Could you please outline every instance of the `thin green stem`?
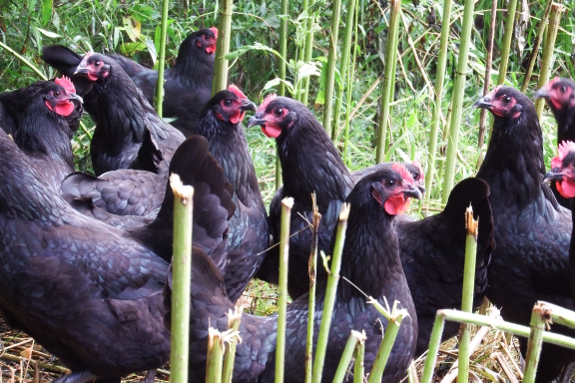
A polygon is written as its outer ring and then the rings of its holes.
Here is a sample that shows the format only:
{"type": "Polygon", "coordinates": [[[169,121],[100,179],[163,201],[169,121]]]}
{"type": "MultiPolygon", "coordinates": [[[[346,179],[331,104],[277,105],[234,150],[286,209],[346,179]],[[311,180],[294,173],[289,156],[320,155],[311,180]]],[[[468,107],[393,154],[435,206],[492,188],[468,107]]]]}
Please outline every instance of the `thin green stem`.
{"type": "MultiPolygon", "coordinates": [[[[314,0],[309,0],[309,5],[308,12],[309,18],[307,21],[307,32],[305,46],[304,62],[310,62],[312,59],[313,50],[314,34],[313,30],[317,14],[317,11],[309,12],[309,10],[314,6],[314,0]]],[[[305,105],[309,104],[308,103],[310,82],[310,77],[306,77],[304,81],[304,91],[301,98],[301,102],[305,105]]]]}
{"type": "Polygon", "coordinates": [[[445,316],[439,313],[436,315],[430,338],[428,353],[425,361],[423,374],[421,381],[423,383],[431,383],[433,375],[434,368],[436,363],[439,350],[439,347],[441,343],[441,337],[444,329],[445,321],[445,316]]]}
{"type": "MultiPolygon", "coordinates": [[[[215,383],[221,383],[222,375],[222,367],[224,350],[224,346],[222,338],[223,334],[211,327],[208,330],[208,339],[206,373],[206,382],[215,383]]],[[[172,382],[173,372],[169,380],[172,382]]],[[[184,383],[188,381],[181,381],[184,383]]]]}
{"type": "Polygon", "coordinates": [[[352,330],[349,337],[345,347],[332,382],[337,383],[343,382],[347,372],[350,363],[357,345],[362,337],[365,338],[365,335],[362,335],[362,333],[352,330]]]}
{"type": "Polygon", "coordinates": [[[386,51],[386,62],[383,81],[383,87],[381,101],[380,117],[377,134],[378,139],[376,151],[376,162],[379,163],[383,162],[385,157],[387,127],[389,118],[390,102],[393,95],[393,90],[395,83],[395,62],[398,60],[396,55],[398,42],[398,37],[399,15],[401,4],[401,0],[390,0],[390,18],[388,30],[389,30],[386,51]]]}
{"type": "MultiPolygon", "coordinates": [[[[358,50],[356,45],[354,44],[352,48],[353,50],[352,61],[349,74],[347,79],[346,94],[346,105],[344,139],[343,160],[349,168],[351,165],[348,160],[349,129],[351,124],[350,118],[352,101],[353,83],[355,72],[357,53],[358,50]]],[[[354,20],[355,30],[354,35],[357,36],[358,34],[358,20],[359,12],[356,4],[355,9],[355,22],[354,20]]],[[[360,0],[355,0],[355,3],[357,3],[360,0]]]]}
{"type": "Polygon", "coordinates": [[[34,71],[42,80],[46,81],[48,80],[47,78],[37,67],[15,51],[0,41],[0,48],[2,48],[6,50],[16,57],[18,59],[21,61],[34,71]]]}
{"type": "Polygon", "coordinates": [[[241,320],[242,312],[242,307],[235,307],[235,311],[229,311],[228,316],[228,329],[232,334],[236,334],[236,336],[232,336],[228,343],[228,346],[224,356],[224,361],[222,377],[222,381],[225,383],[231,383],[232,381],[235,357],[236,347],[237,349],[238,336],[237,336],[241,320]]]}
{"type": "Polygon", "coordinates": [[[507,17],[505,25],[506,26],[500,58],[499,72],[497,82],[498,85],[504,84],[505,80],[508,64],[509,55],[511,42],[514,30],[514,26],[515,16],[517,4],[517,0],[509,0],[507,11],[507,17]]]}
{"type": "Polygon", "coordinates": [[[213,96],[220,91],[227,88],[228,72],[228,61],[225,57],[229,53],[231,34],[231,28],[233,8],[233,0],[220,0],[219,7],[219,13],[218,36],[216,50],[216,57],[214,67],[214,74],[212,88],[212,96],[213,96]]]}
{"type": "Polygon", "coordinates": [[[535,381],[535,377],[543,341],[543,334],[545,329],[547,309],[544,304],[538,302],[533,309],[530,325],[531,331],[528,341],[528,346],[525,361],[526,364],[523,381],[525,383],[532,383],[535,381]]]}
{"type": "MultiPolygon", "coordinates": [[[[364,367],[365,345],[365,340],[362,340],[357,344],[355,356],[354,371],[354,383],[364,383],[364,367]]],[[[362,334],[365,338],[365,334],[362,330],[362,334]]]]}
{"type": "Polygon", "coordinates": [[[530,59],[528,68],[521,88],[521,92],[525,93],[529,84],[535,63],[537,59],[539,48],[544,35],[545,27],[549,18],[551,7],[553,3],[553,0],[548,0],[545,10],[540,22],[536,38],[533,44],[533,50],[530,59]]]}
{"type": "Polygon", "coordinates": [[[320,329],[317,341],[316,354],[314,360],[312,381],[315,383],[321,382],[322,373],[327,349],[328,337],[330,328],[337,290],[337,286],[340,278],[339,272],[341,264],[341,258],[345,237],[345,233],[347,226],[347,222],[350,208],[348,204],[343,204],[341,209],[337,226],[336,238],[331,263],[331,269],[328,278],[320,329]]]}
{"type": "Polygon", "coordinates": [[[447,150],[442,203],[446,203],[454,182],[455,165],[457,158],[459,128],[461,123],[461,119],[468,62],[471,32],[473,22],[474,0],[465,0],[459,54],[452,104],[452,112],[449,127],[448,145],[447,150]]]}
{"type": "Polygon", "coordinates": [[[328,56],[326,81],[325,86],[324,116],[323,121],[323,125],[329,135],[332,116],[332,107],[333,91],[335,79],[335,64],[337,60],[337,49],[339,28],[341,7],[341,0],[334,0],[332,6],[331,26],[330,30],[329,39],[330,43],[328,56]]]}
{"type": "Polygon", "coordinates": [[[162,118],[163,110],[164,82],[165,55],[166,53],[167,29],[167,20],[169,4],[169,0],[163,0],[162,11],[161,31],[160,40],[160,47],[158,67],[158,79],[156,85],[155,105],[158,116],[162,118]]]}
{"type": "Polygon", "coordinates": [[[186,383],[188,376],[190,305],[192,230],[193,199],[194,189],[190,186],[184,186],[176,173],[169,177],[174,196],[174,217],[173,240],[172,277],[173,282],[172,293],[171,360],[171,376],[170,381],[176,383],[186,383]]]}
{"type": "Polygon", "coordinates": [[[311,383],[312,379],[313,353],[313,340],[314,336],[316,289],[317,285],[316,281],[317,273],[317,263],[319,236],[319,227],[322,215],[319,213],[315,193],[312,193],[312,208],[313,214],[311,231],[312,229],[312,240],[311,251],[308,270],[310,282],[308,318],[307,336],[306,340],[305,373],[305,383],[311,383]]]}
{"type": "MultiPolygon", "coordinates": [[[[288,14],[288,10],[289,0],[282,0],[281,3],[280,31],[280,41],[279,52],[281,56],[285,60],[280,60],[279,65],[279,79],[286,81],[286,72],[287,50],[287,38],[288,14]]],[[[278,92],[280,96],[285,96],[285,83],[282,81],[279,86],[279,92],[278,92]]]]}

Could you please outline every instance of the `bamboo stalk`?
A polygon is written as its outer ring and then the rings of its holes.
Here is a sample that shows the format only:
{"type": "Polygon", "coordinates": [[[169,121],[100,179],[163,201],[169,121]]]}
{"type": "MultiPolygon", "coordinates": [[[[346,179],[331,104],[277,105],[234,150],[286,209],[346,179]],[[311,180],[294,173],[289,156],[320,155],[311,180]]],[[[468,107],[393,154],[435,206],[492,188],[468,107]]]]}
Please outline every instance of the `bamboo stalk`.
{"type": "MultiPolygon", "coordinates": [[[[340,72],[341,86],[338,87],[336,95],[334,115],[332,125],[332,141],[336,141],[339,129],[340,122],[341,106],[344,92],[344,88],[343,84],[347,84],[348,71],[350,52],[352,48],[352,34],[354,25],[355,5],[356,0],[348,0],[347,5],[347,11],[345,28],[344,43],[341,56],[340,72]]],[[[346,96],[347,102],[349,105],[351,94],[348,89],[346,96]]]]}
{"type": "Polygon", "coordinates": [[[340,278],[339,272],[341,264],[341,259],[350,207],[348,203],[344,203],[340,211],[336,235],[331,264],[331,269],[328,277],[321,322],[320,329],[317,341],[316,352],[314,360],[312,380],[315,383],[321,382],[322,373],[326,354],[328,337],[330,328],[337,290],[337,286],[340,278]]]}
{"type": "Polygon", "coordinates": [[[288,10],[289,0],[281,0],[281,13],[282,17],[280,17],[280,40],[279,53],[283,59],[279,63],[279,77],[282,81],[280,83],[278,92],[280,96],[285,96],[286,65],[287,57],[287,40],[288,10]]]}
{"type": "Polygon", "coordinates": [[[214,74],[212,88],[212,96],[213,96],[220,91],[227,88],[228,70],[228,61],[225,57],[229,52],[231,33],[231,27],[233,8],[233,0],[220,0],[219,7],[220,8],[219,13],[218,36],[216,48],[216,55],[214,67],[214,74]]]}
{"type": "Polygon", "coordinates": [[[283,382],[284,376],[285,343],[286,327],[287,299],[288,295],[287,284],[288,270],[289,242],[291,215],[291,210],[295,201],[291,197],[287,197],[282,200],[281,228],[280,237],[280,259],[279,282],[278,313],[277,336],[276,352],[275,375],[275,381],[279,383],[283,382]]]}
{"type": "Polygon", "coordinates": [[[313,354],[313,342],[315,318],[316,287],[318,246],[319,240],[319,227],[322,215],[319,213],[315,191],[312,195],[312,207],[313,215],[311,231],[312,231],[312,243],[308,269],[310,284],[309,298],[308,321],[306,344],[305,369],[305,383],[311,383],[312,378],[313,354]]]}
{"type": "MultiPolygon", "coordinates": [[[[309,5],[306,9],[308,10],[307,31],[305,45],[304,62],[310,62],[312,58],[313,51],[314,31],[313,33],[314,25],[317,15],[317,11],[309,12],[309,9],[312,9],[314,4],[314,0],[305,0],[309,1],[309,5]]],[[[303,93],[301,97],[301,101],[304,105],[308,105],[309,92],[310,80],[309,76],[304,79],[304,84],[303,93]]]]}
{"type": "Polygon", "coordinates": [[[47,81],[48,79],[37,67],[15,51],[11,48],[0,41],[0,48],[2,48],[8,51],[9,52],[21,61],[35,72],[42,80],[47,81]]]}
{"type": "Polygon", "coordinates": [[[163,111],[164,82],[165,55],[166,53],[167,29],[167,19],[169,4],[169,0],[163,0],[162,11],[161,31],[160,40],[160,47],[158,67],[158,77],[156,85],[155,105],[156,111],[159,117],[162,117],[163,111]]]}
{"type": "MultiPolygon", "coordinates": [[[[467,233],[466,241],[462,301],[462,311],[468,312],[472,312],[476,258],[478,230],[478,221],[474,220],[472,207],[470,206],[465,213],[465,217],[467,233]]],[[[471,335],[470,330],[470,324],[462,324],[463,329],[459,343],[459,355],[458,360],[459,364],[458,375],[458,383],[468,383],[469,371],[470,339],[471,335]]]]}
{"type": "MultiPolygon", "coordinates": [[[[553,0],[548,0],[544,13],[541,19],[536,38],[533,44],[533,48],[530,59],[528,68],[520,91],[524,94],[527,89],[533,70],[538,54],[539,49],[543,36],[545,30],[545,26],[549,18],[549,14],[551,9],[551,5],[553,4],[553,0]]],[[[487,112],[487,110],[484,111],[487,112]]]]}
{"type": "Polygon", "coordinates": [[[365,340],[366,336],[358,331],[352,330],[349,337],[345,347],[332,382],[337,383],[343,382],[346,375],[347,371],[355,350],[357,346],[361,339],[365,340]]]}
{"type": "MultiPolygon", "coordinates": [[[[221,383],[222,373],[222,367],[224,348],[222,337],[222,333],[211,327],[208,330],[208,343],[206,371],[206,382],[213,383],[221,383]]],[[[173,374],[170,378],[170,382],[172,382],[173,374]]]]}
{"type": "Polygon", "coordinates": [[[543,304],[538,301],[533,309],[530,325],[531,331],[528,341],[528,346],[525,361],[526,365],[525,369],[523,383],[533,383],[535,379],[536,371],[539,360],[541,350],[543,341],[543,334],[545,330],[546,321],[546,317],[548,317],[548,308],[543,304]]]}
{"type": "Polygon", "coordinates": [[[547,313],[550,315],[552,320],[554,324],[557,324],[572,328],[575,328],[575,312],[556,305],[551,303],[541,301],[537,303],[544,305],[548,309],[547,313]]]}
{"type": "Polygon", "coordinates": [[[381,99],[380,118],[377,133],[378,141],[376,151],[376,163],[382,163],[385,157],[387,124],[389,117],[390,102],[392,98],[395,81],[395,67],[398,39],[399,13],[401,9],[401,0],[390,0],[390,18],[388,30],[389,30],[386,51],[386,62],[383,83],[383,89],[381,99]]]}
{"type": "MultiPolygon", "coordinates": [[[[222,377],[222,381],[225,383],[231,383],[232,381],[235,357],[236,347],[237,349],[238,335],[234,336],[231,336],[228,343],[228,347],[225,353],[224,357],[224,361],[222,377]]],[[[242,313],[242,307],[235,307],[234,311],[229,310],[228,317],[228,330],[233,334],[238,334],[242,313]]]]}
{"type": "Polygon", "coordinates": [[[174,193],[174,217],[173,240],[172,276],[173,284],[172,290],[171,349],[171,381],[175,383],[186,383],[188,377],[190,305],[192,233],[193,200],[194,188],[183,184],[177,174],[171,174],[170,179],[170,184],[174,193]]]}
{"type": "MultiPolygon", "coordinates": [[[[365,338],[360,341],[357,345],[355,354],[354,373],[354,383],[363,383],[364,381],[363,376],[364,378],[364,367],[365,345],[365,338]]],[[[365,333],[363,330],[361,334],[365,337],[365,333]]]]}
{"type": "MultiPolygon", "coordinates": [[[[497,0],[492,0],[490,23],[490,25],[487,46],[486,68],[483,92],[484,95],[488,94],[491,84],[491,71],[493,56],[493,52],[497,5],[497,0]]],[[[479,169],[482,162],[482,158],[481,149],[484,144],[485,132],[487,116],[487,109],[481,108],[480,115],[478,141],[479,155],[476,167],[477,171],[479,169]]]]}
{"type": "Polygon", "coordinates": [[[499,71],[497,83],[499,85],[504,84],[507,70],[512,36],[513,36],[515,16],[517,4],[517,0],[509,0],[507,11],[506,27],[503,40],[503,44],[500,59],[499,71]]]}
{"type": "Polygon", "coordinates": [[[459,53],[453,96],[451,117],[449,125],[450,131],[448,138],[448,145],[447,150],[442,203],[446,203],[454,182],[455,163],[457,159],[457,153],[459,130],[461,119],[466,78],[471,32],[471,28],[473,24],[473,18],[474,4],[473,0],[465,0],[459,53]]]}
{"type": "MultiPolygon", "coordinates": [[[[357,50],[354,44],[353,50],[352,61],[349,74],[347,79],[346,92],[346,100],[347,98],[345,118],[344,137],[343,160],[348,167],[352,166],[351,165],[348,160],[348,152],[349,134],[351,106],[352,101],[353,81],[355,73],[355,69],[357,53],[357,50]]],[[[355,36],[359,35],[358,34],[358,14],[357,5],[356,3],[355,10],[355,19],[354,23],[355,27],[355,36]]],[[[358,0],[353,0],[357,3],[358,0]]]]}
{"type": "MultiPolygon", "coordinates": [[[[539,78],[538,89],[542,88],[548,81],[550,73],[551,65],[554,53],[555,43],[559,26],[559,22],[563,11],[563,7],[561,4],[553,3],[551,7],[550,18],[544,49],[542,55],[542,60],[539,78]]],[[[545,103],[543,98],[539,98],[535,103],[537,114],[540,119],[541,117],[545,103]]]]}
{"type": "MultiPolygon", "coordinates": [[[[339,29],[341,6],[341,0],[333,0],[330,34],[330,46],[328,55],[327,70],[325,88],[324,114],[323,123],[324,128],[329,132],[330,130],[332,115],[332,107],[333,91],[335,79],[335,64],[337,60],[337,49],[339,29]]],[[[334,134],[332,131],[332,141],[334,138],[334,134]]]]}

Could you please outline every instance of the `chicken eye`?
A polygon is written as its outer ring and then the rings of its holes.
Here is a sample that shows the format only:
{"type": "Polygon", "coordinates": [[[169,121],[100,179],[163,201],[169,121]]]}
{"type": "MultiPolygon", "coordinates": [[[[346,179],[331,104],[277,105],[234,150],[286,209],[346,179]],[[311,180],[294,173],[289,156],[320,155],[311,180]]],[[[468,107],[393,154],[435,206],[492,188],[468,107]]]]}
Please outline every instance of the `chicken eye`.
{"type": "Polygon", "coordinates": [[[278,109],[274,109],[274,115],[278,116],[282,116],[283,114],[283,108],[276,108],[278,109]]]}
{"type": "Polygon", "coordinates": [[[60,96],[61,92],[59,91],[55,91],[54,94],[56,96],[60,96]]]}
{"type": "Polygon", "coordinates": [[[561,93],[565,93],[567,90],[567,88],[564,84],[560,89],[561,93]]]}
{"type": "Polygon", "coordinates": [[[502,101],[506,103],[509,103],[511,101],[511,97],[507,95],[506,95],[502,97],[502,101]]]}
{"type": "Polygon", "coordinates": [[[101,62],[99,61],[95,61],[94,64],[95,67],[99,67],[101,64],[101,62]]]}
{"type": "Polygon", "coordinates": [[[388,180],[387,184],[389,185],[387,186],[391,186],[395,185],[395,180],[391,179],[389,180],[388,180]]]}

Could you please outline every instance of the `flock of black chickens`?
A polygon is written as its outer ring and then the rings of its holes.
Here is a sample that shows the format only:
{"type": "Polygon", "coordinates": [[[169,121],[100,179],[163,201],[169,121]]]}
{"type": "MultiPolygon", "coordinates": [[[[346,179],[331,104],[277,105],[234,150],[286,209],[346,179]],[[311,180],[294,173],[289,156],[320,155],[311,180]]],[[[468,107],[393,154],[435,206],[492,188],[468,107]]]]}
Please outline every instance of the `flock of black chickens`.
{"type": "MultiPolygon", "coordinates": [[[[477,177],[464,180],[454,187],[443,212],[416,222],[404,214],[411,198],[423,197],[423,171],[417,163],[384,163],[351,174],[320,123],[302,103],[285,97],[267,96],[258,108],[234,85],[210,98],[217,32],[213,27],[194,32],[182,43],[175,66],[166,73],[164,115],[176,119],[169,125],[150,106],[158,74],[121,56],[90,53],[82,56],[62,46],[45,46],[41,58],[62,73],[62,77],[0,94],[0,274],[0,314],[11,327],[27,332],[73,371],[59,382],[117,381],[131,372],[148,371],[146,382],[153,382],[155,369],[169,361],[170,338],[168,273],[172,253],[173,195],[167,176],[176,172],[185,184],[194,185],[193,261],[191,303],[190,382],[204,382],[208,328],[227,329],[227,315],[253,276],[277,284],[279,259],[278,240],[282,197],[293,196],[288,289],[294,301],[288,306],[286,364],[289,381],[303,381],[309,283],[308,266],[311,244],[312,193],[316,193],[321,218],[319,249],[329,254],[333,246],[333,233],[343,202],[351,205],[341,273],[330,335],[323,381],[331,381],[351,330],[366,331],[365,368],[371,370],[387,321],[366,301],[365,294],[390,303],[397,299],[410,315],[403,321],[383,377],[384,382],[400,382],[413,358],[426,351],[436,310],[461,306],[465,237],[464,212],[470,203],[480,220],[474,298],[476,308],[485,297],[499,307],[505,320],[528,325],[534,301],[545,300],[573,309],[575,274],[575,244],[570,247],[573,224],[568,206],[575,195],[575,144],[562,144],[552,170],[546,177],[540,124],[532,100],[513,88],[500,85],[474,105],[490,110],[494,117],[493,134],[477,177]],[[276,140],[284,186],[276,192],[267,215],[241,123],[247,110],[255,112],[246,127],[260,126],[265,135],[276,140]],[[95,176],[74,172],[71,140],[85,108],[96,124],[90,150],[95,176]]],[[[274,382],[277,316],[242,315],[234,372],[234,382],[274,382]]],[[[558,122],[558,142],[575,139],[575,82],[556,78],[535,94],[546,99],[558,122]]],[[[564,367],[575,361],[575,352],[545,344],[536,380],[545,383],[558,377],[564,367]]],[[[320,322],[328,274],[320,267],[318,274],[316,327],[320,322]]],[[[460,326],[448,323],[443,338],[455,336],[460,326]]],[[[552,330],[574,336],[575,332],[555,325],[552,330]]],[[[523,354],[527,342],[520,338],[523,354]]]]}

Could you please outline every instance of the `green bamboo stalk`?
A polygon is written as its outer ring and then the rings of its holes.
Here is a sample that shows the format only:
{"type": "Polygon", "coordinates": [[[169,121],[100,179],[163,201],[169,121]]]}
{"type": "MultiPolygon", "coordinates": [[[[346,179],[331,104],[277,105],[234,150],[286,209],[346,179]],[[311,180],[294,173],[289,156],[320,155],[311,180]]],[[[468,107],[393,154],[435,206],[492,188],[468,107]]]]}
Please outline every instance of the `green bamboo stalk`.
{"type": "Polygon", "coordinates": [[[386,129],[389,117],[390,102],[392,98],[395,81],[395,66],[398,41],[399,14],[401,5],[401,0],[390,0],[390,18],[388,30],[389,30],[386,51],[386,62],[383,83],[383,89],[381,99],[380,118],[377,133],[378,141],[376,151],[376,163],[384,162],[386,145],[386,129]]]}
{"type": "Polygon", "coordinates": [[[319,236],[319,227],[322,215],[319,213],[315,191],[312,195],[312,209],[313,213],[311,230],[312,232],[312,240],[311,251],[308,270],[310,281],[310,283],[308,317],[308,322],[306,343],[305,370],[305,383],[311,383],[312,379],[313,351],[313,342],[315,318],[316,285],[317,271],[317,263],[319,236]]]}
{"type": "Polygon", "coordinates": [[[193,200],[194,189],[190,186],[184,186],[177,174],[171,174],[170,179],[170,184],[174,193],[174,215],[172,272],[173,286],[172,290],[171,349],[171,383],[187,383],[188,373],[190,302],[192,230],[193,200]]]}
{"type": "Polygon", "coordinates": [[[0,41],[0,48],[2,48],[6,50],[12,54],[13,55],[36,73],[42,80],[47,81],[48,79],[37,67],[15,51],[0,41]]]}
{"type": "Polygon", "coordinates": [[[394,301],[392,311],[391,313],[387,313],[381,305],[374,299],[370,297],[368,302],[374,305],[378,311],[388,318],[387,328],[385,330],[382,342],[381,343],[369,377],[368,383],[376,383],[381,381],[386,364],[392,349],[403,318],[408,315],[407,311],[404,309],[398,310],[397,307],[398,301],[394,301]]]}
{"type": "MultiPolygon", "coordinates": [[[[324,128],[328,131],[329,135],[332,116],[332,107],[333,91],[335,79],[335,64],[337,60],[337,49],[339,28],[341,7],[341,0],[334,0],[332,7],[332,14],[330,34],[330,44],[328,56],[328,63],[325,86],[324,114],[323,123],[324,128]]],[[[332,135],[332,141],[333,139],[333,133],[332,135]]]]}
{"type": "Polygon", "coordinates": [[[517,4],[517,0],[509,0],[507,11],[506,27],[503,40],[503,44],[500,59],[499,72],[497,82],[498,85],[504,84],[505,80],[507,69],[512,36],[513,36],[515,16],[517,4]]]}
{"type": "Polygon", "coordinates": [[[216,55],[214,67],[214,74],[212,88],[212,96],[222,90],[227,89],[228,71],[228,60],[224,57],[229,53],[231,34],[231,27],[233,8],[233,0],[219,0],[219,13],[218,36],[216,48],[216,55]]]}
{"type": "Polygon", "coordinates": [[[227,350],[225,351],[222,378],[223,383],[231,383],[232,381],[235,357],[238,339],[238,333],[241,320],[242,312],[242,307],[235,307],[234,311],[230,310],[228,314],[228,331],[237,336],[231,336],[229,341],[227,350]]]}
{"type": "Polygon", "coordinates": [[[355,354],[354,373],[354,383],[363,383],[364,381],[363,376],[364,378],[364,366],[365,346],[365,342],[366,338],[365,333],[362,329],[362,334],[364,338],[357,345],[355,354]]]}
{"type": "Polygon", "coordinates": [[[436,316],[430,337],[429,347],[427,356],[425,361],[423,374],[421,381],[423,383],[431,383],[439,349],[441,342],[441,337],[444,329],[445,321],[445,317],[439,311],[436,316]]]}
{"type": "Polygon", "coordinates": [[[276,354],[275,375],[275,382],[283,383],[284,375],[285,343],[286,327],[287,300],[288,294],[287,285],[288,267],[290,226],[291,218],[291,210],[295,201],[291,197],[287,197],[282,200],[281,228],[280,237],[280,259],[279,282],[278,313],[277,336],[276,354]]]}
{"type": "Polygon", "coordinates": [[[279,78],[284,81],[280,81],[279,92],[278,92],[280,96],[285,96],[285,88],[286,72],[287,50],[287,41],[288,11],[288,7],[289,3],[288,0],[281,0],[281,13],[282,17],[280,17],[280,34],[279,38],[280,40],[279,53],[283,59],[279,63],[279,78]]]}
{"type": "MultiPolygon", "coordinates": [[[[554,53],[555,43],[559,26],[559,22],[563,11],[563,7],[561,4],[553,3],[551,7],[550,18],[544,49],[542,55],[542,60],[539,78],[538,89],[542,88],[548,81],[550,73],[551,65],[554,53]]],[[[540,119],[541,117],[545,103],[543,98],[539,98],[535,103],[537,114],[540,119]]]]}
{"type": "MultiPolygon", "coordinates": [[[[313,31],[315,22],[317,15],[317,11],[309,12],[310,9],[314,8],[314,0],[309,0],[309,7],[303,9],[308,9],[308,14],[309,18],[307,21],[307,33],[306,38],[305,45],[304,62],[310,62],[312,58],[313,50],[314,33],[313,31]]],[[[303,89],[303,93],[301,97],[301,101],[304,105],[308,104],[310,81],[310,77],[307,77],[304,81],[303,89]]]]}
{"type": "Polygon", "coordinates": [[[350,208],[349,204],[344,203],[341,209],[337,226],[336,238],[331,263],[331,269],[328,278],[320,329],[317,341],[316,352],[314,360],[312,380],[315,383],[321,382],[322,373],[326,354],[328,337],[330,328],[337,289],[338,282],[340,277],[339,272],[341,264],[341,256],[342,254],[350,208]]]}
{"type": "Polygon", "coordinates": [[[156,85],[155,105],[156,111],[159,117],[162,117],[163,111],[164,82],[165,55],[166,53],[167,29],[167,19],[169,3],[169,0],[163,0],[162,11],[161,31],[160,40],[160,47],[158,67],[158,77],[156,85]]]}
{"type": "Polygon", "coordinates": [[[546,306],[549,311],[548,311],[554,324],[557,324],[572,328],[575,328],[575,312],[556,305],[551,303],[539,301],[538,303],[546,306]]]}
{"type": "MultiPolygon", "coordinates": [[[[354,24],[355,6],[356,0],[348,0],[347,5],[347,13],[345,29],[344,42],[341,58],[340,72],[341,86],[338,87],[336,94],[335,106],[332,130],[332,140],[336,141],[340,123],[341,106],[343,97],[344,88],[343,84],[347,84],[348,67],[348,63],[352,46],[352,35],[354,24]]],[[[346,93],[347,102],[350,103],[351,95],[348,90],[346,93]]]]}
{"type": "Polygon", "coordinates": [[[544,305],[539,302],[534,305],[530,324],[531,332],[528,341],[528,346],[525,361],[526,364],[523,381],[525,383],[533,383],[535,379],[536,371],[539,360],[541,350],[543,341],[543,334],[545,330],[546,318],[548,311],[545,305],[544,305]]]}
{"type": "MultiPolygon", "coordinates": [[[[539,48],[544,35],[545,27],[549,18],[549,14],[551,9],[551,5],[553,4],[553,0],[548,0],[545,10],[540,22],[536,38],[533,44],[533,48],[530,59],[528,68],[520,91],[524,94],[527,89],[533,70],[535,63],[537,59],[539,48]]],[[[485,109],[486,113],[488,111],[485,109]]]]}
{"type": "MultiPolygon", "coordinates": [[[[224,344],[222,338],[223,334],[216,329],[210,327],[208,330],[208,344],[206,368],[206,382],[215,383],[221,383],[222,375],[222,368],[224,349],[224,344]]],[[[173,372],[170,381],[172,383],[173,372]]]]}
{"type": "Polygon", "coordinates": [[[365,338],[365,335],[362,335],[362,333],[352,330],[349,337],[345,347],[337,369],[332,382],[337,383],[343,382],[347,372],[350,363],[357,345],[362,337],[365,338]]]}
{"type": "MultiPolygon", "coordinates": [[[[346,106],[345,120],[344,137],[343,160],[348,167],[352,166],[348,160],[348,149],[350,120],[351,106],[352,101],[353,81],[355,73],[356,60],[357,54],[357,49],[354,44],[353,50],[352,61],[351,65],[350,72],[347,79],[346,94],[347,101],[346,106]]],[[[358,37],[358,18],[359,12],[357,9],[357,3],[355,9],[355,22],[354,20],[355,30],[354,35],[358,37]]],[[[356,4],[359,0],[355,0],[356,4]]]]}
{"type": "MultiPolygon", "coordinates": [[[[478,228],[478,221],[474,220],[472,207],[470,206],[465,213],[465,217],[467,233],[465,253],[464,274],[462,298],[462,311],[468,312],[472,312],[473,306],[473,301],[474,283],[476,259],[478,228]]],[[[470,336],[470,324],[463,324],[463,329],[459,343],[459,350],[458,361],[459,365],[458,372],[458,383],[467,383],[469,375],[470,336]]]]}
{"type": "Polygon", "coordinates": [[[461,35],[460,38],[460,45],[452,105],[452,112],[450,122],[450,132],[448,138],[448,144],[446,158],[446,163],[442,201],[442,203],[446,203],[454,182],[455,163],[457,159],[457,153],[459,130],[461,119],[468,60],[470,42],[471,30],[473,23],[474,0],[465,0],[461,35]]]}

